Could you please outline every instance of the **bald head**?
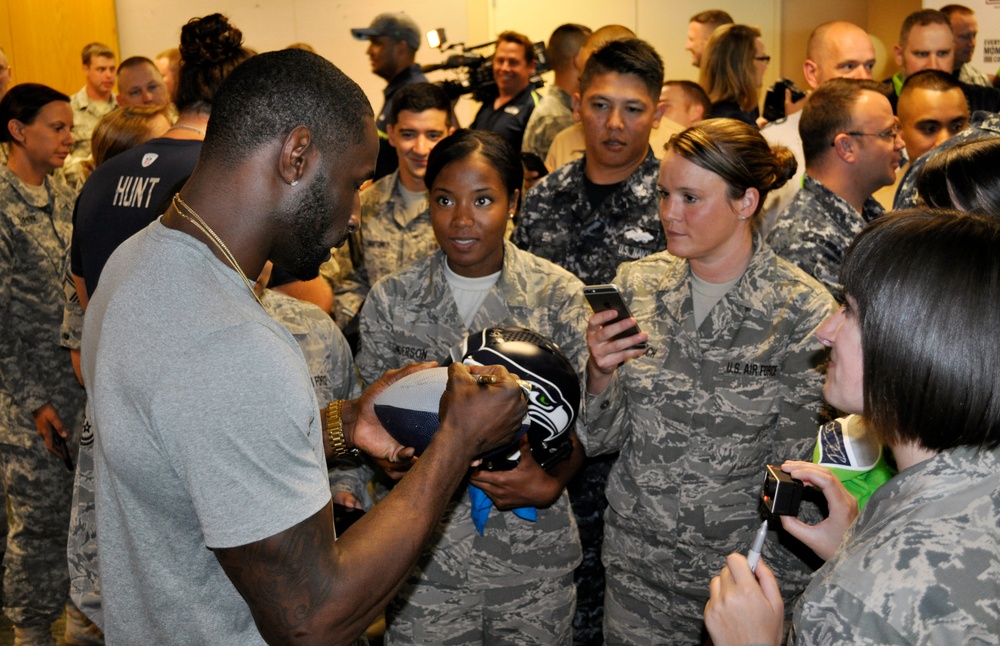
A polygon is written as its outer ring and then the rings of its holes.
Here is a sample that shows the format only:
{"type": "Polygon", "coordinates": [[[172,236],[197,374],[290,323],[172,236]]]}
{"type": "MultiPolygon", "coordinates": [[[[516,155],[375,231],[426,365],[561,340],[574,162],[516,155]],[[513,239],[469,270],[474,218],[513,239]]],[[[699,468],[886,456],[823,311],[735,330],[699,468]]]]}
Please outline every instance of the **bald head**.
{"type": "Polygon", "coordinates": [[[574,63],[578,71],[582,72],[585,66],[587,61],[593,53],[611,42],[628,40],[637,38],[635,33],[628,28],[621,25],[608,25],[598,29],[591,34],[575,56],[574,63]]]}
{"type": "Polygon", "coordinates": [[[814,89],[825,81],[836,78],[872,79],[872,71],[875,64],[875,52],[871,39],[863,29],[852,23],[844,21],[835,21],[821,24],[812,33],[807,44],[807,57],[803,65],[803,72],[808,84],[814,89]]]}

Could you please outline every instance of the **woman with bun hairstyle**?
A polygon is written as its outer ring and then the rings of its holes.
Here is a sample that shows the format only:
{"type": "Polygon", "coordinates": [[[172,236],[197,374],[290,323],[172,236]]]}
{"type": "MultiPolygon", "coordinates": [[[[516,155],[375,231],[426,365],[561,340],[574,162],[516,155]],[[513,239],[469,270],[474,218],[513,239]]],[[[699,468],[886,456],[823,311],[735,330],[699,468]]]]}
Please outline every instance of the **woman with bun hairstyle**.
{"type": "MultiPolygon", "coordinates": [[[[583,283],[563,268],[515,247],[504,235],[518,208],[523,171],[517,152],[499,135],[490,131],[460,130],[436,144],[429,156],[426,174],[432,225],[440,250],[375,283],[361,311],[358,369],[363,380],[371,384],[384,370],[401,367],[415,360],[442,360],[469,334],[494,326],[519,326],[535,331],[558,345],[582,379],[586,356],[584,332],[589,311],[583,298],[583,283]]],[[[572,573],[581,560],[581,547],[564,485],[582,463],[583,455],[571,427],[572,455],[544,471],[522,439],[520,462],[511,471],[470,470],[469,480],[497,506],[482,517],[473,514],[479,492],[463,486],[456,492],[409,580],[387,609],[387,644],[428,644],[477,645],[521,643],[570,646],[576,595],[572,573]],[[534,521],[518,511],[526,506],[538,509],[534,521]]]]}
{"type": "Polygon", "coordinates": [[[14,624],[16,644],[51,644],[51,625],[60,615],[67,600],[68,580],[65,550],[73,474],[67,463],[75,458],[74,444],[82,425],[84,393],[73,372],[69,352],[58,346],[63,309],[63,268],[71,232],[73,193],[52,171],[62,166],[72,147],[73,112],[67,96],[44,85],[26,83],[13,87],[0,102],[0,140],[8,144],[10,153],[6,167],[0,167],[0,393],[0,471],[10,510],[4,577],[4,611],[14,624]],[[73,441],[68,444],[53,445],[54,432],[73,441]]]}
{"type": "Polygon", "coordinates": [[[219,13],[193,19],[181,29],[181,64],[175,101],[179,116],[177,121],[164,135],[116,156],[94,170],[81,192],[76,214],[71,267],[81,299],[85,303],[96,288],[101,270],[113,251],[125,240],[146,226],[162,212],[164,203],[193,170],[199,154],[211,112],[212,100],[220,84],[237,65],[251,56],[252,52],[242,46],[242,33],[219,13]]]}
{"type": "MultiPolygon", "coordinates": [[[[816,280],[774,254],[758,234],[761,206],[770,191],[784,185],[797,166],[789,149],[769,146],[755,127],[730,119],[710,119],[671,137],[661,166],[658,184],[661,222],[667,238],[667,250],[620,266],[615,279],[635,318],[613,323],[614,312],[595,313],[588,324],[586,434],[580,434],[588,455],[621,451],[608,479],[603,560],[606,569],[605,634],[608,643],[702,643],[702,611],[709,595],[705,583],[723,564],[728,553],[748,547],[760,525],[758,498],[765,464],[810,457],[821,412],[822,347],[811,332],[836,309],[833,298],[816,280]],[[637,323],[642,332],[616,341],[613,337],[637,323]]],[[[764,549],[770,561],[783,571],[789,597],[804,589],[811,569],[782,546],[773,531],[764,549]]]]}
{"type": "Polygon", "coordinates": [[[759,28],[743,25],[724,25],[715,31],[707,43],[701,66],[699,82],[708,95],[711,102],[710,118],[734,118],[754,126],[759,126],[759,93],[770,58],[766,53],[759,28]]]}

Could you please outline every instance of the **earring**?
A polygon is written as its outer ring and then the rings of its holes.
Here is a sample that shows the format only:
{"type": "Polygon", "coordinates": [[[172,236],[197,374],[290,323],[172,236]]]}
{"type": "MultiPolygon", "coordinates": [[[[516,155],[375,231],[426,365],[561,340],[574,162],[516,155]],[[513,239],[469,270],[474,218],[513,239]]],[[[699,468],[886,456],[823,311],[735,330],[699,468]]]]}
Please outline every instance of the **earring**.
{"type": "Polygon", "coordinates": [[[290,183],[290,186],[294,187],[298,185],[299,181],[298,179],[294,180],[290,183]]]}

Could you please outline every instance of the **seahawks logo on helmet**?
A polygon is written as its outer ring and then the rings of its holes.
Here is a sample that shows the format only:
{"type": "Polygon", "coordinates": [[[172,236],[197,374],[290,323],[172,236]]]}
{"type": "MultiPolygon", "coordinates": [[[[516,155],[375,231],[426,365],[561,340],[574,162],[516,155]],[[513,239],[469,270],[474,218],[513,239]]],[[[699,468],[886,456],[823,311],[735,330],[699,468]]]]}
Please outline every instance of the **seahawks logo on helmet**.
{"type": "MultiPolygon", "coordinates": [[[[568,430],[573,427],[579,407],[581,395],[579,378],[572,365],[557,345],[542,335],[524,328],[511,326],[499,326],[485,329],[471,335],[450,351],[451,361],[462,361],[468,365],[503,365],[507,370],[532,384],[528,405],[530,424],[527,432],[532,454],[541,467],[546,469],[569,457],[573,449],[568,430]]],[[[483,457],[483,468],[490,470],[505,470],[513,468],[519,462],[520,452],[515,444],[490,453],[483,457]]]]}

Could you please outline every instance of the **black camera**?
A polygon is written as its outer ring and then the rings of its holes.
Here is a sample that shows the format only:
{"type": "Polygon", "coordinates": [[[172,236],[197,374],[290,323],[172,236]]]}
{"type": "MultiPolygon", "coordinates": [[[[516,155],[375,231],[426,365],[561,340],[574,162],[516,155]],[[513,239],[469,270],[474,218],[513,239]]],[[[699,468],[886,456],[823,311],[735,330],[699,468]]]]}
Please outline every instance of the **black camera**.
{"type": "Polygon", "coordinates": [[[791,91],[791,99],[793,102],[798,101],[805,97],[805,93],[794,84],[794,82],[788,79],[778,79],[768,90],[765,97],[763,114],[763,118],[768,121],[774,121],[785,118],[785,101],[786,89],[791,91]]]}
{"type": "MultiPolygon", "coordinates": [[[[483,56],[477,51],[495,45],[496,41],[468,47],[461,43],[445,46],[446,40],[443,27],[429,33],[427,37],[429,44],[443,53],[452,50],[458,50],[457,54],[449,55],[444,62],[422,66],[422,71],[426,73],[442,70],[450,71],[452,78],[436,82],[453,102],[465,94],[472,94],[472,98],[481,103],[491,102],[498,96],[498,90],[492,73],[492,63],[493,55],[483,56]]],[[[535,52],[536,70],[530,81],[536,88],[545,85],[541,75],[551,69],[544,43],[536,42],[533,46],[535,52]]]]}
{"type": "Polygon", "coordinates": [[[793,478],[778,467],[773,465],[766,465],[766,469],[760,495],[764,505],[772,515],[786,515],[793,516],[797,515],[803,495],[804,485],[801,480],[793,478]]]}

